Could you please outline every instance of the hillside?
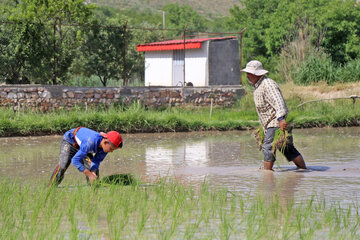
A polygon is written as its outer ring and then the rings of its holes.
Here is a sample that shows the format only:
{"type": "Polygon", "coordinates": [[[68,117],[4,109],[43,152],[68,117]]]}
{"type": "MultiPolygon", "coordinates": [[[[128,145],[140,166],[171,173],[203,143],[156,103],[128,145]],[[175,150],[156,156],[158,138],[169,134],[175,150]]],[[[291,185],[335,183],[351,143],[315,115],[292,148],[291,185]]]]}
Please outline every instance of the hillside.
{"type": "Polygon", "coordinates": [[[229,15],[229,9],[236,5],[240,5],[240,0],[181,0],[183,1],[177,0],[91,0],[88,2],[94,3],[101,6],[109,6],[115,8],[125,9],[130,8],[135,8],[141,11],[148,9],[155,11],[161,9],[165,4],[170,3],[174,3],[185,4],[189,5],[200,14],[204,16],[212,18],[216,17],[227,16],[229,15]]]}

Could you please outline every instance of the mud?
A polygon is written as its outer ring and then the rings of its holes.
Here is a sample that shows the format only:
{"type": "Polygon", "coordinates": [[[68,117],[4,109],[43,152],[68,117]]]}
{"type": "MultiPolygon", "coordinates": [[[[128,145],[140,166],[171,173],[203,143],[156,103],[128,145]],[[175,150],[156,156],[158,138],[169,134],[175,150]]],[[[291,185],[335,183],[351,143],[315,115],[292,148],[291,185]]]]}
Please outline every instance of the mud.
{"type": "MultiPolygon", "coordinates": [[[[288,162],[279,154],[273,172],[259,169],[262,165],[262,156],[250,131],[212,132],[146,134],[124,134],[124,148],[109,154],[101,165],[100,175],[104,177],[114,174],[127,173],[133,174],[145,182],[154,183],[160,177],[174,177],[181,183],[198,186],[205,180],[215,187],[226,187],[232,192],[248,195],[276,193],[286,201],[294,198],[297,202],[310,197],[314,194],[319,194],[330,200],[338,200],[344,203],[358,201],[358,194],[360,190],[360,127],[294,130],[294,144],[302,154],[308,166],[308,170],[297,170],[293,164],[288,162]]],[[[28,137],[0,138],[0,177],[16,179],[28,182],[47,182],[53,169],[57,165],[61,136],[46,136],[44,137],[28,137]]],[[[71,165],[66,174],[62,185],[70,184],[85,184],[85,178],[71,165]]]]}

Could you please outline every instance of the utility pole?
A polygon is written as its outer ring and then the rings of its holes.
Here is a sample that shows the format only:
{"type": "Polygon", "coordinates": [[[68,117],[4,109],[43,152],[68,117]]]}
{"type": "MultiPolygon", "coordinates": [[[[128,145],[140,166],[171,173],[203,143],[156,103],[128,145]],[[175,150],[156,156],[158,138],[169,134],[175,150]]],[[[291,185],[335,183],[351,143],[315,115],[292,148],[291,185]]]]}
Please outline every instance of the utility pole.
{"type": "Polygon", "coordinates": [[[164,31],[165,29],[165,11],[161,10],[157,10],[160,12],[162,12],[163,23],[162,23],[164,31]]]}
{"type": "MultiPolygon", "coordinates": [[[[240,70],[242,69],[242,49],[243,51],[242,44],[242,35],[245,30],[246,30],[246,26],[242,31],[238,33],[239,35],[239,48],[240,46],[239,54],[240,70]]],[[[240,85],[242,84],[242,80],[241,73],[240,71],[240,85]]]]}
{"type": "Polygon", "coordinates": [[[57,85],[57,81],[56,66],[57,62],[56,45],[56,29],[58,18],[56,17],[54,22],[53,29],[53,38],[54,36],[53,45],[53,75],[52,79],[53,85],[57,85]]]}
{"type": "Polygon", "coordinates": [[[126,86],[127,85],[126,76],[126,50],[127,44],[126,37],[126,33],[128,21],[127,20],[124,26],[123,25],[124,33],[124,40],[123,45],[124,43],[123,52],[123,86],[126,86]]]}
{"type": "Polygon", "coordinates": [[[181,86],[185,86],[186,85],[185,72],[186,74],[185,68],[185,64],[186,48],[186,33],[187,23],[184,29],[183,36],[183,45],[184,49],[183,56],[184,60],[183,67],[183,85],[181,86]]]}

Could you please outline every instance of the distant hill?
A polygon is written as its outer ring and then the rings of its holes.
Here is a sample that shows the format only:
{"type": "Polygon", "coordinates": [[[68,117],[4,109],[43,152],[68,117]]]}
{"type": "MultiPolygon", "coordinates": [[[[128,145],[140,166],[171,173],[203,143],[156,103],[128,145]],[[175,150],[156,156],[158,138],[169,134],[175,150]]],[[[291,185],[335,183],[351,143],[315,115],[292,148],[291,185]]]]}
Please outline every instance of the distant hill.
{"type": "Polygon", "coordinates": [[[87,2],[95,3],[100,6],[107,6],[122,9],[135,8],[141,11],[148,9],[154,11],[159,10],[168,3],[172,3],[185,4],[189,5],[201,15],[211,18],[225,16],[229,16],[229,9],[236,5],[240,5],[240,0],[87,0],[87,2]]]}

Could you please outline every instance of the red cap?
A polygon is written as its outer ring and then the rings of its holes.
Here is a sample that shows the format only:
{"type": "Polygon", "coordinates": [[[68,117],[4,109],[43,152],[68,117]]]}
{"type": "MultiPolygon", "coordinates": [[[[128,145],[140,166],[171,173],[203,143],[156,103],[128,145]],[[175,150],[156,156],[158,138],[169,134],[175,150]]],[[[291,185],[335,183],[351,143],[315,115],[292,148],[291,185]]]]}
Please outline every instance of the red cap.
{"type": "Polygon", "coordinates": [[[120,134],[121,133],[119,133],[115,131],[111,131],[107,133],[100,132],[100,133],[103,137],[107,139],[117,147],[122,147],[122,138],[120,134]]]}

